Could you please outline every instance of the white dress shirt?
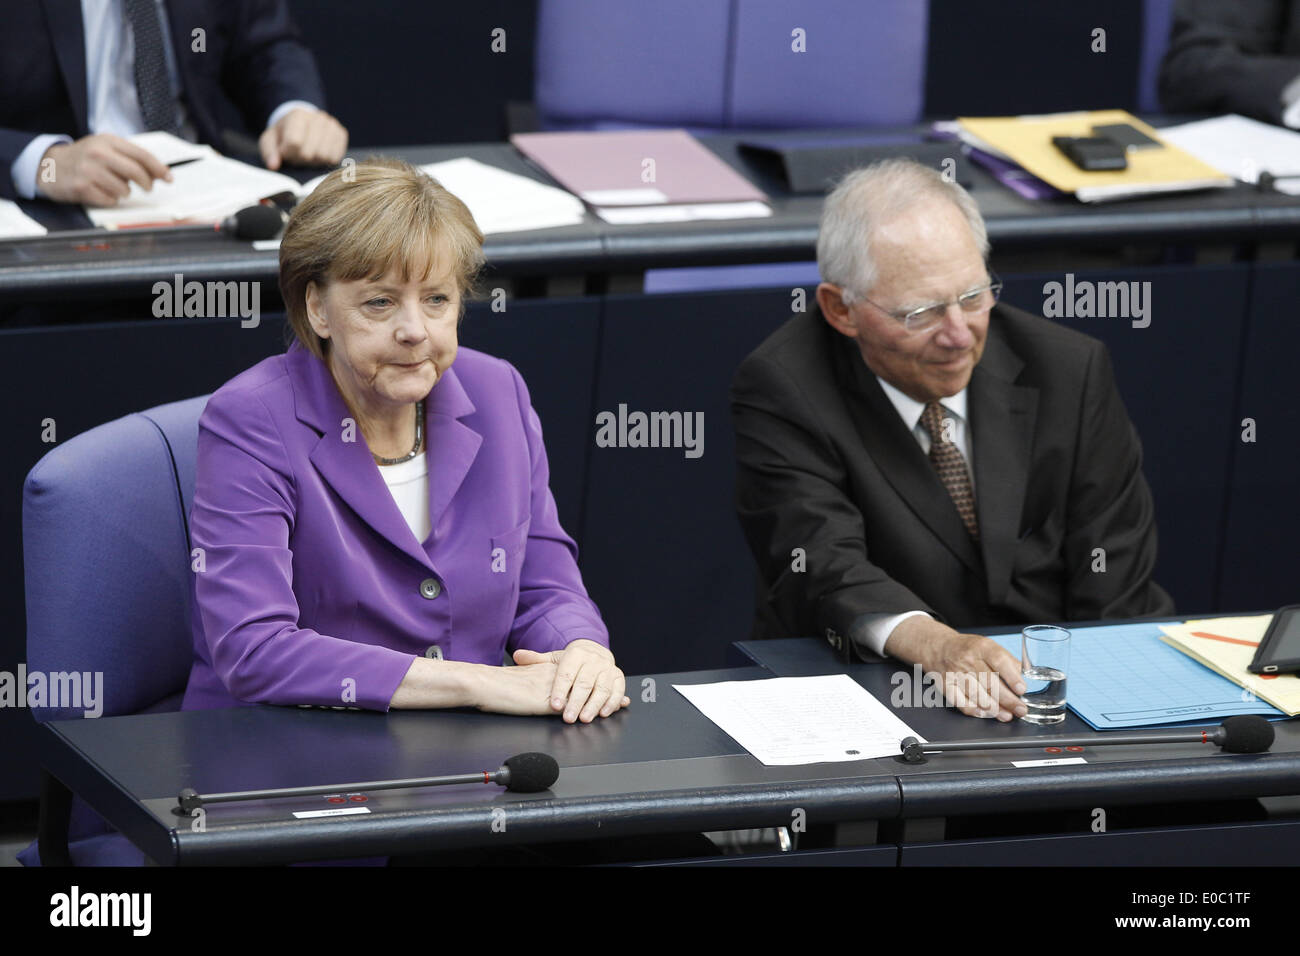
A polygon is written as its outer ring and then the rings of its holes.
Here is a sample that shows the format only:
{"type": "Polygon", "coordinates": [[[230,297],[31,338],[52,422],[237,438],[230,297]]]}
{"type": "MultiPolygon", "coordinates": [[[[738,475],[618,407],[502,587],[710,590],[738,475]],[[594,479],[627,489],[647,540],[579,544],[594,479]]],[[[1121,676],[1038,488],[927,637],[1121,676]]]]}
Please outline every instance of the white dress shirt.
{"type": "MultiPolygon", "coordinates": [[[[852,634],[860,646],[880,655],[884,655],[884,645],[896,626],[906,619],[919,615],[930,616],[926,611],[915,610],[896,614],[879,614],[865,615],[856,621],[852,634]]],[[[941,400],[946,419],[952,420],[952,441],[965,459],[974,491],[974,477],[967,407],[967,389],[941,400]]],[[[921,420],[925,405],[905,394],[894,386],[877,376],[877,380],[904,422],[912,432],[923,452],[928,456],[932,439],[921,420]]]]}
{"type": "Polygon", "coordinates": [[[422,545],[431,532],[431,517],[429,512],[427,453],[423,451],[410,461],[394,465],[380,465],[379,470],[399,509],[418,542],[422,545]]]}

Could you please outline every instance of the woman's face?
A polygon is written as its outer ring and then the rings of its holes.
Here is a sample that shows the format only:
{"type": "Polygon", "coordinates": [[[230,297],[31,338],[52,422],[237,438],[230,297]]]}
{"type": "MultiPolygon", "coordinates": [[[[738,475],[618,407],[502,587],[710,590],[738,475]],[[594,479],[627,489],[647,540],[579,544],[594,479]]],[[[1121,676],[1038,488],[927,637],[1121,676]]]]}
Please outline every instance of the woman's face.
{"type": "Polygon", "coordinates": [[[348,281],[334,281],[322,288],[310,283],[305,297],[309,320],[316,333],[330,341],[327,359],[337,383],[352,407],[383,414],[386,406],[409,405],[427,396],[442,374],[451,366],[456,356],[460,297],[456,279],[446,264],[450,257],[441,255],[426,275],[404,282],[394,273],[348,281]]]}

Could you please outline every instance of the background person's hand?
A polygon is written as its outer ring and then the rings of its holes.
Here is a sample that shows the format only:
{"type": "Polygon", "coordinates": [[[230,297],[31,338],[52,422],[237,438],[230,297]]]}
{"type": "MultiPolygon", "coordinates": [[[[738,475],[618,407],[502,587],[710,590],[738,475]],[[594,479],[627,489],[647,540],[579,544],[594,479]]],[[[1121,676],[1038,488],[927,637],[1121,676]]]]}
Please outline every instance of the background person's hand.
{"type": "Polygon", "coordinates": [[[347,149],[348,133],[339,121],[325,111],[299,108],[291,110],[274,125],[263,132],[258,143],[262,159],[269,170],[278,170],[285,162],[300,165],[334,165],[341,161],[347,149]]]}
{"type": "Polygon", "coordinates": [[[596,716],[607,717],[631,702],[625,695],[625,676],[616,665],[613,654],[605,647],[591,640],[580,639],[571,642],[562,650],[545,654],[523,649],[514,652],[516,664],[533,665],[538,661],[549,660],[555,663],[556,670],[550,694],[549,707],[554,712],[563,711],[563,719],[570,724],[578,720],[590,723],[596,716]]]}
{"type": "Polygon", "coordinates": [[[55,144],[47,149],[38,168],[36,188],[39,194],[57,202],[78,203],[94,206],[113,206],[128,195],[130,182],[134,182],[148,192],[156,179],[173,180],[168,167],[146,150],[112,134],[88,135],[71,143],[55,144]],[[45,163],[47,159],[53,161],[53,177],[46,182],[45,163]]]}
{"type": "Polygon", "coordinates": [[[1020,674],[1020,662],[998,643],[987,637],[961,633],[924,615],[905,619],[894,631],[885,645],[886,652],[909,663],[919,663],[926,674],[938,673],[945,700],[969,716],[994,717],[1005,722],[1026,715],[1027,708],[1019,696],[1026,689],[1020,674]]]}

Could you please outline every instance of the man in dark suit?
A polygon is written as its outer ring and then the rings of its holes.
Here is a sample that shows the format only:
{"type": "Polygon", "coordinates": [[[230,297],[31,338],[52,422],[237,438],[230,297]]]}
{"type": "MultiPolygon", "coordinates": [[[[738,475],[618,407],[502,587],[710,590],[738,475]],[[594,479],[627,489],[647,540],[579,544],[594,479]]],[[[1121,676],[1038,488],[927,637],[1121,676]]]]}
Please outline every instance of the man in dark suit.
{"type": "Polygon", "coordinates": [[[1161,67],[1159,88],[1162,104],[1169,111],[1226,113],[1235,112],[1277,124],[1300,128],[1300,0],[1179,0],[1175,6],[1169,46],[1161,67]]]}
{"type": "Polygon", "coordinates": [[[285,163],[328,164],[341,160],[347,145],[347,131],[323,109],[323,88],[312,56],[300,41],[283,0],[54,0],[9,4],[0,42],[0,196],[108,205],[127,195],[132,180],[145,189],[168,174],[165,165],[124,137],[147,130],[166,130],[235,153],[229,133],[261,135],[256,146],[269,169],[285,163]]]}
{"type": "Polygon", "coordinates": [[[739,517],[764,582],[757,608],[756,637],[820,635],[917,664],[941,675],[950,700],[965,712],[1009,720],[1025,713],[1018,661],[990,639],[960,634],[955,627],[1137,616],[1172,612],[1172,600],[1150,579],[1156,556],[1154,509],[1141,469],[1140,445],[1116,389],[1107,352],[1100,342],[1009,306],[995,306],[1000,286],[986,269],[987,237],[978,210],[963,188],[910,161],[891,161],[851,174],[827,199],[818,243],[818,311],[793,317],[743,362],[732,384],[739,517]]]}

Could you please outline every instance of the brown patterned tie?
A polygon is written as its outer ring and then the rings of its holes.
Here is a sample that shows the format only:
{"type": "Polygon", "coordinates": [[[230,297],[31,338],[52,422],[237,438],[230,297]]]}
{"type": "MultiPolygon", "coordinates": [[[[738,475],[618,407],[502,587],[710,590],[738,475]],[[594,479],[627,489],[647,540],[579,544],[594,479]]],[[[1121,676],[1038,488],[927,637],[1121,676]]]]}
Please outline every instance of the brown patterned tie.
{"type": "Polygon", "coordinates": [[[979,536],[971,479],[965,460],[956,446],[943,436],[944,409],[939,402],[929,402],[924,409],[920,420],[931,438],[929,458],[972,538],[977,541],[979,536]]]}

